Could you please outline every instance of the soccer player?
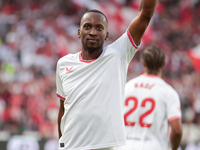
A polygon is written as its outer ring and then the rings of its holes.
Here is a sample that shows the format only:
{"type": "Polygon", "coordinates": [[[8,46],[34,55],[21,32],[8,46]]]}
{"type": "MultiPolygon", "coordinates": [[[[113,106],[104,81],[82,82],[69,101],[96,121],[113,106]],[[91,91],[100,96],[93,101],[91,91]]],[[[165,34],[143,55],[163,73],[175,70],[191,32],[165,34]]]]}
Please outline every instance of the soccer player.
{"type": "Polygon", "coordinates": [[[182,133],[181,113],[180,108],[180,100],[178,95],[176,91],[161,78],[162,74],[162,70],[164,66],[165,62],[165,55],[163,51],[159,48],[154,46],[148,46],[144,51],[142,55],[142,63],[145,69],[145,73],[127,82],[125,89],[125,108],[124,119],[126,128],[127,140],[127,145],[120,148],[122,150],[169,150],[170,148],[173,150],[177,150],[180,144],[182,133]],[[170,143],[168,139],[169,134],[168,129],[168,121],[171,127],[170,139],[170,143]],[[171,144],[171,147],[168,146],[171,144]]]}
{"type": "Polygon", "coordinates": [[[58,60],[56,75],[57,95],[60,99],[60,107],[58,117],[59,145],[59,150],[89,150],[94,149],[111,150],[118,146],[126,144],[125,128],[123,118],[123,107],[124,91],[126,80],[128,65],[139,47],[141,39],[148,25],[156,7],[157,0],[141,0],[140,10],[137,16],[131,23],[124,34],[111,44],[104,48],[103,47],[104,40],[107,40],[109,35],[107,29],[108,21],[105,15],[101,12],[97,10],[88,10],[83,16],[80,23],[80,28],[78,31],[78,38],[80,38],[82,43],[82,51],[74,54],[69,54],[58,60]]]}

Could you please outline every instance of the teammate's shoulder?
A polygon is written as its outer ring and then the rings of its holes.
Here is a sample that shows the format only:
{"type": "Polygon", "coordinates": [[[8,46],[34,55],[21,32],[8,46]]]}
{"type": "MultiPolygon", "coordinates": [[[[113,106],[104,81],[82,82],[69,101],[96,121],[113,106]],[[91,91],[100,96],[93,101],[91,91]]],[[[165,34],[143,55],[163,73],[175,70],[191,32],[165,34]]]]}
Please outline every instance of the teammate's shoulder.
{"type": "Polygon", "coordinates": [[[169,95],[173,96],[171,95],[178,96],[178,92],[169,84],[163,80],[163,84],[164,82],[163,86],[164,84],[165,88],[163,88],[168,94],[169,95]]]}

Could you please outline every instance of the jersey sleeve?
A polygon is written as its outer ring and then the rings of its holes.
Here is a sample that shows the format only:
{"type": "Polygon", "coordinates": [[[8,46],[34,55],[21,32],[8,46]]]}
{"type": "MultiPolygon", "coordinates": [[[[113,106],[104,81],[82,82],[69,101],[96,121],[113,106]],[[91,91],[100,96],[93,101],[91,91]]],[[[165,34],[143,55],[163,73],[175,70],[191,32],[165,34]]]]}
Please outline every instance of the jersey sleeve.
{"type": "Polygon", "coordinates": [[[125,33],[114,42],[110,45],[110,46],[119,52],[121,57],[126,63],[130,63],[130,62],[140,46],[141,45],[137,46],[133,40],[133,37],[132,39],[130,32],[129,34],[128,28],[125,33]]]}
{"type": "Polygon", "coordinates": [[[57,97],[63,100],[64,101],[65,100],[65,96],[64,91],[62,85],[62,84],[61,80],[60,75],[59,71],[60,72],[59,62],[58,60],[56,71],[56,93],[57,97]]]}
{"type": "Polygon", "coordinates": [[[170,91],[170,94],[167,95],[167,117],[169,122],[175,119],[181,118],[181,113],[180,100],[178,94],[174,89],[171,93],[170,91]]]}

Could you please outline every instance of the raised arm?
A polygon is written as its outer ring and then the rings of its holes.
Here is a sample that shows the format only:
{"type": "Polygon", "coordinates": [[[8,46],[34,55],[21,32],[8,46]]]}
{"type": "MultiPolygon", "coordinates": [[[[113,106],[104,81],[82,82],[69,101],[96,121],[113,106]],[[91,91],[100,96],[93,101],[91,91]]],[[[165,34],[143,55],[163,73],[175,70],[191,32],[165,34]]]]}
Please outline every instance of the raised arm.
{"type": "Polygon", "coordinates": [[[136,45],[140,45],[139,44],[144,33],[152,17],[155,10],[156,4],[157,4],[157,0],[142,0],[140,6],[140,10],[137,16],[131,23],[128,29],[136,45]]]}
{"type": "Polygon", "coordinates": [[[181,119],[175,119],[177,120],[172,120],[170,123],[172,129],[171,130],[170,136],[171,146],[171,150],[177,150],[180,144],[182,135],[182,126],[181,119]]]}
{"type": "Polygon", "coordinates": [[[64,102],[61,98],[60,100],[60,106],[58,116],[58,129],[59,139],[62,135],[60,128],[61,119],[64,113],[64,102]]]}

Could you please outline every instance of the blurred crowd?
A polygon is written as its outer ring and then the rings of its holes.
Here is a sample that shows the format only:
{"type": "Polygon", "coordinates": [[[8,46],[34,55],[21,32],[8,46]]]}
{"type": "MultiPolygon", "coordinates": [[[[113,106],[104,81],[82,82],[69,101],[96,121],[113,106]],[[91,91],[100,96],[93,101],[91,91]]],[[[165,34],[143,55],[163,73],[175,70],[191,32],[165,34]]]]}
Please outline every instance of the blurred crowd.
{"type": "MultiPolygon", "coordinates": [[[[69,53],[74,53],[81,50],[81,46],[80,39],[77,38],[77,32],[82,14],[87,10],[93,8],[98,9],[104,12],[108,18],[108,30],[110,34],[109,39],[105,44],[105,46],[115,40],[125,32],[131,20],[137,15],[139,8],[140,0],[112,0],[108,1],[104,0],[47,0],[1,0],[0,3],[0,132],[5,131],[9,132],[11,135],[16,134],[21,134],[28,131],[34,131],[38,133],[40,137],[47,138],[57,138],[57,116],[59,104],[59,100],[56,96],[55,72],[57,60],[61,57],[69,53]]],[[[163,77],[166,82],[173,86],[180,96],[183,116],[182,120],[184,124],[184,133],[182,141],[183,145],[200,142],[200,72],[194,69],[191,59],[187,52],[197,46],[200,42],[200,0],[159,0],[155,14],[142,40],[142,46],[130,64],[128,72],[128,80],[144,72],[141,63],[141,53],[146,46],[153,44],[163,49],[166,55],[166,63],[163,77]]]]}

